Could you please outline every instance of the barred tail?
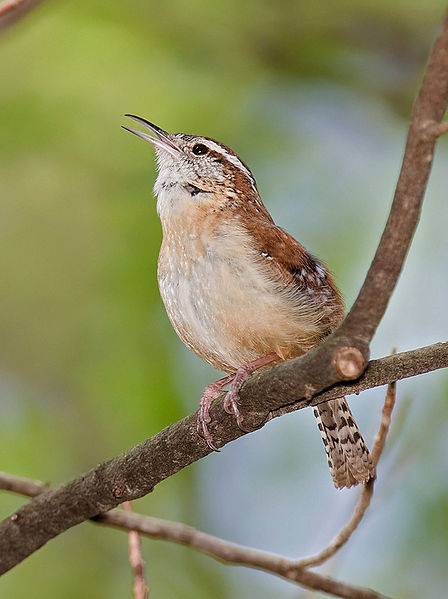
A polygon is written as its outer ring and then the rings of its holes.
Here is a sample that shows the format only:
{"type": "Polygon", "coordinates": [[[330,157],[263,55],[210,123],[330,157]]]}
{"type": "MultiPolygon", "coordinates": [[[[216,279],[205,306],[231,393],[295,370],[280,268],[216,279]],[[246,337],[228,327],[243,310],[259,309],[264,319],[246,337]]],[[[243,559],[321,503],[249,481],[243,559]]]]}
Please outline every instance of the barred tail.
{"type": "Polygon", "coordinates": [[[369,451],[354,420],[346,399],[342,398],[328,401],[315,407],[314,412],[326,451],[328,463],[335,487],[340,488],[349,487],[366,482],[374,475],[375,471],[369,451]]]}

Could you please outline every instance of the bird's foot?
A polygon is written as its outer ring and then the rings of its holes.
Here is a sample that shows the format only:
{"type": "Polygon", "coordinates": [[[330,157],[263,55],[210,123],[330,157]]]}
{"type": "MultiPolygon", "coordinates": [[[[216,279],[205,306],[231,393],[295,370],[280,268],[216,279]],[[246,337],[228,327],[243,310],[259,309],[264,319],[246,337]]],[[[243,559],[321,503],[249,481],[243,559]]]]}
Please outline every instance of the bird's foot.
{"type": "Polygon", "coordinates": [[[242,424],[245,417],[240,413],[239,407],[240,391],[245,382],[249,379],[256,370],[279,359],[278,354],[269,354],[247,364],[237,370],[232,380],[230,388],[225,397],[224,402],[224,409],[228,414],[233,414],[236,420],[238,427],[245,432],[250,432],[254,429],[242,424]]]}
{"type": "Polygon", "coordinates": [[[249,432],[254,429],[243,426],[243,417],[239,409],[239,394],[243,385],[257,369],[280,359],[277,354],[269,354],[258,359],[238,369],[235,373],[217,381],[209,385],[205,388],[201,398],[197,421],[197,431],[204,439],[211,450],[218,451],[220,450],[214,445],[212,436],[209,431],[207,426],[211,421],[209,411],[212,401],[218,398],[226,385],[231,384],[230,388],[225,397],[224,402],[224,410],[235,417],[238,427],[245,432],[249,432]]]}
{"type": "Polygon", "coordinates": [[[209,409],[212,401],[218,398],[222,392],[223,388],[233,380],[234,375],[230,375],[207,386],[204,390],[200,401],[200,405],[197,420],[197,431],[205,440],[210,448],[215,451],[220,451],[213,443],[213,440],[207,426],[211,420],[209,409]]]}
{"type": "Polygon", "coordinates": [[[241,367],[236,373],[229,389],[224,399],[223,406],[225,411],[229,414],[235,417],[238,427],[245,432],[250,432],[250,430],[246,430],[243,425],[244,418],[239,409],[240,390],[244,384],[252,374],[246,367],[241,367]]]}

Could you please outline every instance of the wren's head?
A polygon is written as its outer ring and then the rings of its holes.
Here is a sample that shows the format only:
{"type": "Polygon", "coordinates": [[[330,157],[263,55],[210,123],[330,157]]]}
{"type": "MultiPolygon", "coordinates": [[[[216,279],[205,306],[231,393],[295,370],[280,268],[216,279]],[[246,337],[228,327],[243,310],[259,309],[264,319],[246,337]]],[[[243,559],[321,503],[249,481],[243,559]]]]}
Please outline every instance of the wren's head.
{"type": "Polygon", "coordinates": [[[217,207],[227,202],[237,201],[243,197],[247,200],[260,201],[254,178],[246,165],[230,148],[210,138],[179,133],[170,134],[142,118],[131,115],[126,115],[150,130],[156,137],[129,127],[124,128],[152,144],[155,148],[157,156],[158,174],[154,189],[158,199],[158,211],[162,218],[166,210],[183,212],[181,205],[191,202],[217,207]]]}

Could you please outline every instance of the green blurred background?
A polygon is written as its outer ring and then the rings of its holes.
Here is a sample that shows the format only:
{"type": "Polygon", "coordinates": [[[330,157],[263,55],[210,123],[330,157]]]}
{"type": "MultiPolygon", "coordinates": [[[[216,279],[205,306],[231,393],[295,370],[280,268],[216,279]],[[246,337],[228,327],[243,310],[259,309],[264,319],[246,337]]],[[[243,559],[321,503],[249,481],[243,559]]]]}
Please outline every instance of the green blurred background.
{"type": "MultiPolygon", "coordinates": [[[[443,18],[443,0],[339,2],[194,1],[108,3],[80,0],[44,3],[0,37],[0,453],[2,470],[58,484],[127,449],[195,409],[203,386],[220,375],[186,350],[170,328],[156,286],[156,259],[162,235],[151,190],[155,177],[153,149],[119,129],[127,112],[145,117],[168,130],[208,135],[229,144],[252,167],[263,198],[276,220],[331,266],[349,307],[356,295],[384,224],[403,152],[407,121],[430,45],[443,18]]],[[[313,415],[306,410],[274,422],[162,483],[151,495],[135,503],[133,508],[151,515],[180,520],[228,539],[298,557],[323,547],[349,515],[356,493],[333,490],[313,415]]],[[[401,598],[442,598],[448,583],[448,498],[447,465],[448,377],[442,372],[399,384],[400,401],[371,512],[351,542],[323,571],[401,598]]],[[[441,140],[420,226],[399,285],[373,345],[374,357],[446,339],[447,257],[447,140],[441,140]]],[[[126,534],[86,523],[58,537],[0,580],[0,598],[93,597],[115,599],[132,596],[126,534]]],[[[144,540],[144,552],[154,598],[306,597],[307,593],[269,575],[221,565],[189,550],[159,541],[144,540]]],[[[369,443],[376,429],[384,393],[383,389],[365,393],[350,403],[369,443]]],[[[1,493],[0,514],[3,518],[24,502],[22,498],[1,493]]]]}

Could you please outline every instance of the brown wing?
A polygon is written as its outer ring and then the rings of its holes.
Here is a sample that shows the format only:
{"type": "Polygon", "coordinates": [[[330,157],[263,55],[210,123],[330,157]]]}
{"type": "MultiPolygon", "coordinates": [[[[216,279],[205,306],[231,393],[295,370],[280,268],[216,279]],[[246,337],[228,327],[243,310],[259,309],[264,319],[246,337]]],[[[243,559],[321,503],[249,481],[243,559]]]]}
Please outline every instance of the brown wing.
{"type": "Polygon", "coordinates": [[[310,302],[322,311],[322,337],[333,331],[340,323],[343,317],[344,309],[341,295],[325,265],[310,253],[288,233],[276,225],[272,221],[253,214],[252,218],[244,218],[244,224],[254,241],[254,246],[270,276],[274,277],[278,283],[286,288],[294,295],[300,296],[300,301],[303,302],[303,297],[307,296],[310,302]]]}

